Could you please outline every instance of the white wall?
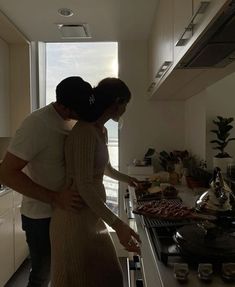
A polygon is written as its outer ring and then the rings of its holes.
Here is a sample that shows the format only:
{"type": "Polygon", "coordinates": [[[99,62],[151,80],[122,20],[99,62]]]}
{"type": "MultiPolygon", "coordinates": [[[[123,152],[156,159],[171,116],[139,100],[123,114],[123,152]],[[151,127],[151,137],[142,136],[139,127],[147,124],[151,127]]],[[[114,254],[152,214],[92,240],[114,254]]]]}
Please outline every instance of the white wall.
{"type": "MultiPolygon", "coordinates": [[[[215,135],[209,131],[212,129],[217,127],[212,122],[217,116],[230,117],[235,117],[235,73],[230,75],[219,81],[208,88],[207,87],[206,108],[206,116],[207,120],[206,127],[207,127],[206,134],[207,135],[206,146],[207,162],[209,167],[212,167],[212,158],[218,151],[212,149],[213,146],[210,142],[210,140],[215,139],[215,135]]],[[[226,151],[235,159],[235,141],[231,141],[227,146],[226,151]]],[[[234,127],[231,133],[231,137],[235,137],[235,121],[232,123],[234,127]]]]}
{"type": "Polygon", "coordinates": [[[124,41],[119,43],[119,77],[127,83],[132,93],[132,99],[124,116],[124,125],[120,132],[120,169],[126,173],[127,166],[135,158],[142,159],[149,146],[154,148],[158,152],[164,149],[168,151],[175,149],[183,149],[185,140],[185,127],[184,102],[178,101],[151,101],[146,98],[147,78],[147,42],[143,41],[124,41]]]}
{"type": "MultiPolygon", "coordinates": [[[[208,169],[213,169],[212,162],[213,157],[217,152],[211,147],[215,146],[210,143],[210,140],[215,139],[214,134],[210,132],[210,130],[217,127],[213,124],[213,120],[219,115],[225,117],[235,117],[235,94],[234,90],[235,84],[235,73],[230,75],[212,85],[197,95],[187,100],[185,104],[186,134],[185,132],[186,148],[194,153],[194,154],[207,161],[208,169]]],[[[231,156],[235,158],[235,141],[229,143],[227,151],[231,156]]],[[[231,133],[231,137],[235,137],[235,122],[233,122],[234,128],[231,133]]]]}
{"type": "MultiPolygon", "coordinates": [[[[124,118],[124,123],[120,133],[120,171],[127,173],[127,166],[132,162],[134,158],[142,159],[148,148],[153,147],[159,152],[164,149],[168,151],[175,149],[184,149],[184,136],[185,132],[184,119],[184,102],[171,102],[149,101],[146,96],[148,72],[147,53],[147,41],[123,41],[119,43],[119,77],[126,82],[132,93],[132,99],[127,108],[124,118]]],[[[120,214],[124,221],[126,217],[124,215],[123,197],[126,187],[125,183],[120,185],[120,214]]]]}
{"type": "Polygon", "coordinates": [[[206,106],[205,108],[206,100],[206,91],[204,91],[199,94],[189,99],[185,103],[185,145],[186,149],[196,155],[201,159],[206,159],[206,106]]]}

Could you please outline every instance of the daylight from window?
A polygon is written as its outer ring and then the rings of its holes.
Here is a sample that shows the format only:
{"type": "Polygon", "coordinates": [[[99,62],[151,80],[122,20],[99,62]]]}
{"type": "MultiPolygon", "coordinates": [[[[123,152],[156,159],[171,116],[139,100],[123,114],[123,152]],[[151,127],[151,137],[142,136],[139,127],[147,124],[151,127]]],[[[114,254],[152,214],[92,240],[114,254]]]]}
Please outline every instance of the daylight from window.
{"type": "MultiPolygon", "coordinates": [[[[118,77],[118,46],[116,42],[104,42],[100,43],[46,43],[46,104],[55,101],[55,90],[58,83],[65,78],[71,76],[81,76],[84,80],[89,82],[93,86],[97,85],[100,80],[107,77],[118,77]]],[[[110,120],[106,125],[108,131],[109,139],[108,146],[111,165],[118,170],[118,124],[110,120]]],[[[107,199],[107,203],[112,210],[116,213],[118,213],[118,182],[104,176],[104,182],[106,189],[107,199]]]]}

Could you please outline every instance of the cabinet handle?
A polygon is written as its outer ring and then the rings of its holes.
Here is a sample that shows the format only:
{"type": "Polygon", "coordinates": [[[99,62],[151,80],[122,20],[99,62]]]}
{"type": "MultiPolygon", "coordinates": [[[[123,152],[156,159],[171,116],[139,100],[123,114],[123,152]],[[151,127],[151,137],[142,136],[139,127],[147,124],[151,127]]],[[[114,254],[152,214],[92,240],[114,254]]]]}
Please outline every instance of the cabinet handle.
{"type": "Polygon", "coordinates": [[[153,89],[156,84],[155,82],[152,82],[148,88],[147,91],[149,92],[153,89]]]}
{"type": "Polygon", "coordinates": [[[172,63],[172,61],[165,61],[160,68],[155,76],[155,78],[160,78],[164,75],[171,65],[172,63]]]}
{"type": "Polygon", "coordinates": [[[176,46],[185,46],[190,38],[192,37],[193,29],[195,25],[194,21],[199,14],[204,14],[208,7],[210,3],[210,1],[201,1],[199,7],[195,13],[192,17],[188,25],[185,29],[183,33],[180,38],[175,45],[176,46]],[[189,32],[190,32],[190,36],[187,37],[188,33],[189,32]]]}

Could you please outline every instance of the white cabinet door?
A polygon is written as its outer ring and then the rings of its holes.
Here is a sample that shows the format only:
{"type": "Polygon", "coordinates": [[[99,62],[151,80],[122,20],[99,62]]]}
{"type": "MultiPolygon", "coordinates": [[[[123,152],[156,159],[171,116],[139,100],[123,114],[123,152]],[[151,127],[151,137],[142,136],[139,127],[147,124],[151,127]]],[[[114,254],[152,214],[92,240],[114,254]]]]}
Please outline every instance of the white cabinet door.
{"type": "Polygon", "coordinates": [[[14,272],[14,250],[13,245],[14,247],[13,226],[13,214],[12,210],[13,209],[9,210],[5,213],[1,215],[0,216],[0,267],[0,286],[4,286],[6,282],[10,279],[14,272]]]}
{"type": "Polygon", "coordinates": [[[203,0],[193,0],[193,13],[196,13],[202,1],[203,0]]]}
{"type": "Polygon", "coordinates": [[[186,27],[188,26],[193,14],[193,5],[192,0],[173,0],[173,12],[174,16],[173,20],[174,24],[173,23],[174,31],[174,62],[178,62],[178,60],[182,57],[182,53],[186,52],[184,50],[185,44],[180,44],[180,41],[187,41],[186,39],[191,37],[192,35],[192,31],[185,31],[186,27]]]}
{"type": "Polygon", "coordinates": [[[159,31],[160,37],[157,48],[159,52],[159,63],[157,73],[160,67],[161,68],[165,62],[172,62],[173,60],[173,7],[173,1],[171,0],[161,0],[159,3],[159,12],[158,17],[159,21],[158,26],[159,24],[159,31]]]}
{"type": "Polygon", "coordinates": [[[14,253],[15,265],[15,271],[16,271],[29,254],[28,247],[26,240],[25,232],[22,229],[21,213],[20,211],[22,199],[22,194],[19,193],[15,191],[13,192],[14,200],[14,249],[15,255],[14,253]]]}
{"type": "Polygon", "coordinates": [[[9,84],[9,48],[6,42],[4,42],[0,37],[0,137],[9,137],[10,135],[10,103],[9,84]]]}
{"type": "MultiPolygon", "coordinates": [[[[153,26],[152,28],[152,32],[149,43],[149,54],[150,76],[150,85],[152,85],[152,90],[154,87],[161,79],[164,73],[160,73],[163,72],[165,67],[169,66],[173,61],[173,0],[160,0],[157,8],[153,26]]],[[[151,94],[151,89],[149,91],[151,94]]]]}
{"type": "Polygon", "coordinates": [[[15,272],[27,257],[29,253],[28,251],[28,247],[26,241],[25,233],[22,229],[21,215],[20,210],[20,203],[19,205],[15,207],[15,216],[14,221],[15,219],[14,226],[14,239],[15,262],[15,267],[14,265],[15,272]]]}

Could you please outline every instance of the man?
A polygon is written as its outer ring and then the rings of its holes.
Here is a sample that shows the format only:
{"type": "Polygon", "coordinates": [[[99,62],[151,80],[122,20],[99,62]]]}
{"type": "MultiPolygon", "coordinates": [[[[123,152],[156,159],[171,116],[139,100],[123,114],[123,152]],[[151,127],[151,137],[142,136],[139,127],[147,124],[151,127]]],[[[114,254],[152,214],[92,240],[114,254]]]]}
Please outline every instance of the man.
{"type": "Polygon", "coordinates": [[[56,102],[34,112],[27,117],[20,126],[11,142],[5,157],[0,168],[0,174],[1,182],[22,194],[23,198],[21,210],[22,216],[22,227],[26,234],[26,238],[29,248],[32,266],[27,287],[47,287],[50,280],[50,249],[49,228],[52,206],[58,206],[64,209],[74,210],[79,209],[81,203],[78,193],[72,192],[69,187],[63,188],[65,176],[64,147],[64,142],[66,137],[76,121],[76,115],[73,111],[73,107],[77,106],[76,97],[77,94],[83,94],[87,97],[92,95],[92,87],[80,77],[69,77],[60,82],[56,89],[56,102]]]}

